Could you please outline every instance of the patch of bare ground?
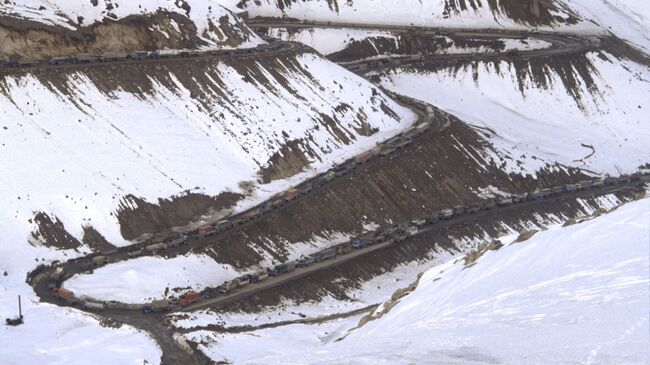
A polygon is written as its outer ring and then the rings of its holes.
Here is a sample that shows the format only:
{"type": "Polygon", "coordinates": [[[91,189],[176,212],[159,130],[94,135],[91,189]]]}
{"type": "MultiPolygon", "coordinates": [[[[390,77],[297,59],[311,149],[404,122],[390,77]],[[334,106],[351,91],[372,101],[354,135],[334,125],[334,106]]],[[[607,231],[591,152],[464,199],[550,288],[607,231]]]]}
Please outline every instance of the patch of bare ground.
{"type": "Polygon", "coordinates": [[[103,235],[96,230],[91,226],[83,226],[83,232],[82,243],[88,246],[95,252],[107,252],[112,250],[116,248],[116,247],[107,241],[103,235]]]}
{"type": "Polygon", "coordinates": [[[156,204],[148,202],[131,194],[123,198],[116,213],[122,236],[128,240],[133,240],[147,233],[159,233],[175,227],[186,225],[196,218],[197,214],[201,214],[211,209],[219,210],[233,206],[244,196],[239,193],[224,192],[215,197],[194,193],[190,193],[166,199],[160,198],[156,204]]]}
{"type": "Polygon", "coordinates": [[[414,281],[406,287],[398,289],[392,294],[389,300],[385,301],[382,305],[378,307],[380,310],[376,310],[361,318],[356,328],[351,330],[357,329],[362,327],[369,322],[379,319],[388,313],[405,297],[416,289],[418,285],[423,273],[420,273],[414,281]]]}
{"type": "MultiPolygon", "coordinates": [[[[580,203],[574,198],[565,198],[555,201],[546,201],[530,206],[517,206],[505,211],[497,210],[492,213],[440,224],[437,228],[396,245],[392,245],[385,249],[370,253],[359,258],[303,278],[296,282],[289,282],[281,286],[257,293],[256,296],[219,308],[219,312],[259,312],[265,309],[282,305],[288,302],[298,304],[321,300],[326,297],[332,297],[339,300],[354,301],[350,294],[359,289],[370,279],[396,269],[400,265],[415,261],[422,263],[429,262],[442,252],[457,254],[469,252],[477,247],[459,246],[458,242],[465,241],[485,242],[488,237],[498,237],[506,226],[515,231],[531,230],[531,226],[542,227],[548,225],[550,219],[557,224],[568,218],[588,215],[600,206],[596,196],[585,195],[580,203]]],[[[626,191],[615,194],[622,201],[630,201],[637,198],[636,191],[626,191]]],[[[483,251],[496,248],[500,245],[496,241],[483,247],[483,251]]]]}
{"type": "MultiPolygon", "coordinates": [[[[81,26],[73,30],[59,26],[55,26],[8,16],[0,16],[0,57],[28,57],[43,59],[55,56],[71,56],[79,53],[130,52],[138,50],[171,49],[194,49],[208,44],[197,32],[196,25],[188,18],[178,13],[161,11],[148,15],[134,15],[117,20],[107,18],[103,21],[86,27],[81,26]]],[[[249,39],[253,34],[243,24],[229,25],[226,19],[221,19],[218,26],[213,24],[206,30],[221,36],[218,41],[223,45],[236,46],[249,39]]]]}
{"type": "Polygon", "coordinates": [[[511,19],[521,24],[536,25],[575,24],[578,20],[576,15],[569,11],[567,7],[559,1],[555,0],[531,0],[527,1],[513,0],[445,0],[445,7],[444,14],[448,16],[452,14],[458,15],[464,12],[473,11],[486,7],[491,10],[495,17],[503,17],[511,19]]]}
{"type": "Polygon", "coordinates": [[[62,222],[57,217],[53,217],[43,212],[37,212],[32,220],[37,226],[36,230],[31,233],[32,239],[28,240],[33,244],[41,244],[44,246],[59,249],[78,249],[82,244],[73,236],[67,232],[62,222]]]}

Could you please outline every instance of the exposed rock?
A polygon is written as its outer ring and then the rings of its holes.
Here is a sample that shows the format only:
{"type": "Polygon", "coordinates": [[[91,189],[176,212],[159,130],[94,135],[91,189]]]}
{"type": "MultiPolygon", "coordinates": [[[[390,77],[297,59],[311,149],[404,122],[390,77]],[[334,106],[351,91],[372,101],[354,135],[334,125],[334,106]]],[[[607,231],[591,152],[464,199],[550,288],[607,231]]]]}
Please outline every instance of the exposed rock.
{"type": "Polygon", "coordinates": [[[45,246],[60,249],[76,249],[82,245],[74,236],[67,232],[62,222],[56,217],[51,217],[47,214],[43,212],[37,212],[34,217],[34,222],[38,227],[32,234],[33,240],[29,241],[33,243],[37,242],[45,246]]]}

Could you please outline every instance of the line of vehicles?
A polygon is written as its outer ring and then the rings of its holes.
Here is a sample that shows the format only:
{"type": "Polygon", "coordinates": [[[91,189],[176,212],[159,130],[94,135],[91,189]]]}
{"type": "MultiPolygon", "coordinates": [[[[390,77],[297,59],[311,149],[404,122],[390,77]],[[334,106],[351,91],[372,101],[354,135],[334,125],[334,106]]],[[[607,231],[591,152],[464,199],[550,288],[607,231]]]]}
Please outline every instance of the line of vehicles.
{"type": "Polygon", "coordinates": [[[333,169],[304,182],[282,193],[276,195],[265,202],[244,212],[229,217],[212,224],[203,225],[194,230],[157,242],[150,239],[138,243],[130,248],[129,257],[136,257],[151,253],[159,252],[169,248],[185,244],[190,237],[203,238],[215,235],[232,229],[258,219],[264,215],[280,208],[296,199],[328,184],[338,178],[349,174],[359,167],[378,157],[385,157],[413,143],[415,138],[423,134],[431,128],[436,118],[444,118],[430,105],[426,105],[412,98],[390,93],[394,98],[417,109],[422,116],[416,123],[405,130],[400,134],[379,144],[369,151],[349,159],[333,169]]]}
{"type": "MultiPolygon", "coordinates": [[[[365,232],[347,241],[302,257],[297,260],[281,263],[269,268],[265,268],[230,280],[217,287],[205,289],[199,293],[192,291],[184,294],[178,298],[158,300],[145,304],[127,304],[111,301],[105,302],[82,296],[78,298],[70,291],[60,286],[61,279],[65,277],[64,271],[60,266],[50,273],[50,282],[54,295],[65,300],[68,304],[78,306],[91,311],[100,311],[106,308],[132,310],[139,310],[144,313],[163,312],[187,307],[202,300],[228,295],[248,285],[265,281],[270,277],[278,277],[292,272],[298,268],[305,268],[324,261],[334,259],[338,256],[347,254],[355,250],[361,250],[378,244],[397,244],[413,237],[422,231],[423,227],[466,214],[472,214],[481,211],[487,211],[529,201],[542,200],[563,194],[640,181],[643,176],[648,174],[635,173],[635,174],[581,181],[575,184],[569,184],[540,189],[531,192],[499,197],[478,203],[456,206],[427,214],[424,218],[382,230],[365,232]]],[[[101,258],[96,260],[98,264],[105,259],[101,258]]]]}
{"type": "Polygon", "coordinates": [[[4,59],[0,59],[0,67],[8,67],[12,68],[31,67],[42,65],[55,66],[53,65],[74,64],[109,63],[114,62],[154,60],[158,59],[177,58],[195,58],[207,56],[231,56],[237,54],[247,55],[249,54],[274,51],[282,48],[284,44],[282,41],[273,39],[267,44],[261,44],[253,48],[239,49],[207,50],[173,50],[169,49],[149,51],[119,52],[107,52],[100,54],[80,53],[73,56],[62,56],[52,57],[48,59],[41,59],[25,57],[20,57],[4,59]]]}

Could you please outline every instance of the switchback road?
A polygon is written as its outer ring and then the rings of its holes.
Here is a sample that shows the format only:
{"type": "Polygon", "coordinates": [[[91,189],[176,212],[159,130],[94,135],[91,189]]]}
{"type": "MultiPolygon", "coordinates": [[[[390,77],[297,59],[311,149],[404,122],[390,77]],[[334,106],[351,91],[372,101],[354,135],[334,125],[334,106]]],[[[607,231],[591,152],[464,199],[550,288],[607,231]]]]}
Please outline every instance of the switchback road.
{"type": "MultiPolygon", "coordinates": [[[[376,29],[398,32],[419,32],[423,34],[440,35],[449,34],[480,39],[511,38],[531,37],[547,41],[551,44],[549,48],[525,51],[514,54],[453,54],[437,55],[433,54],[390,57],[383,59],[365,60],[342,63],[344,67],[361,74],[402,65],[456,60],[463,61],[499,57],[507,57],[525,59],[540,57],[549,57],[598,49],[599,43],[596,37],[579,37],[573,34],[471,29],[446,29],[397,27],[377,25],[329,24],[280,22],[264,20],[254,20],[249,23],[255,28],[274,27],[296,28],[317,27],[376,29]]],[[[143,314],[137,307],[120,309],[108,308],[102,312],[92,312],[97,316],[134,326],[150,333],[163,351],[163,364],[206,364],[211,362],[202,354],[189,350],[174,338],[174,332],[165,324],[164,315],[159,313],[143,314]]],[[[387,240],[307,267],[242,288],[229,294],[203,300],[182,310],[186,311],[219,307],[305,277],[380,250],[385,250],[399,244],[387,240]]],[[[112,63],[102,62],[81,65],[75,64],[52,65],[45,63],[17,69],[3,68],[0,73],[24,72],[36,69],[58,68],[99,67],[109,64],[120,64],[168,62],[186,62],[195,59],[218,59],[224,57],[255,57],[293,52],[302,46],[289,42],[276,41],[260,48],[244,50],[207,52],[191,57],[179,57],[161,59],[125,60],[112,63]]],[[[375,159],[399,149],[396,145],[416,144],[419,138],[430,138],[430,134],[444,129],[449,116],[441,110],[416,100],[390,94],[400,103],[413,109],[419,117],[415,126],[427,124],[421,133],[408,136],[400,136],[395,145],[384,143],[371,156],[375,159]]],[[[60,263],[55,266],[43,267],[28,276],[28,281],[42,301],[70,307],[69,303],[53,295],[50,276],[57,267],[66,272],[62,279],[88,270],[88,265],[96,255],[89,256],[60,263]]],[[[533,207],[541,201],[613,192],[629,189],[639,183],[627,180],[614,184],[581,191],[566,192],[540,200],[532,200],[496,208],[506,210],[524,206],[533,207]]],[[[335,181],[340,177],[341,167],[353,167],[359,162],[351,159],[341,165],[302,184],[298,187],[315,189],[335,181]]],[[[423,234],[441,227],[471,220],[491,214],[491,210],[482,210],[472,214],[460,214],[451,219],[430,224],[423,227],[418,234],[423,234]]],[[[166,253],[183,254],[203,245],[206,240],[192,237],[183,245],[165,248],[166,253]]],[[[131,259],[129,253],[146,247],[144,243],[106,253],[109,262],[131,259]]],[[[257,217],[242,222],[243,217],[273,201],[269,201],[247,211],[228,218],[242,223],[233,230],[256,222],[257,217]]],[[[284,209],[291,205],[290,201],[279,203],[278,209],[284,209]]],[[[649,177],[645,176],[641,180],[647,182],[649,177]]]]}

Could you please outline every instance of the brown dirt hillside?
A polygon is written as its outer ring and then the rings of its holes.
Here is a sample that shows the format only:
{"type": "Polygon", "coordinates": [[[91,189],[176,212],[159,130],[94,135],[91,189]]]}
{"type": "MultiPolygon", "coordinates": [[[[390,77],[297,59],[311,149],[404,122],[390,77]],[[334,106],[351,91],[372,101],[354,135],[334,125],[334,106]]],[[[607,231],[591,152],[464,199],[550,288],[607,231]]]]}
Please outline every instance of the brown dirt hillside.
{"type": "MultiPolygon", "coordinates": [[[[105,52],[130,52],[138,50],[171,49],[194,49],[207,43],[197,33],[196,25],[188,18],[178,13],[160,11],[150,15],[135,15],[117,20],[106,19],[102,22],[72,30],[59,26],[53,26],[0,14],[0,58],[17,57],[26,57],[44,59],[55,56],[69,56],[79,53],[101,54],[105,52]]],[[[236,30],[225,20],[211,26],[222,36],[222,45],[237,46],[247,39],[253,33],[243,24],[236,25],[236,30]]]]}

